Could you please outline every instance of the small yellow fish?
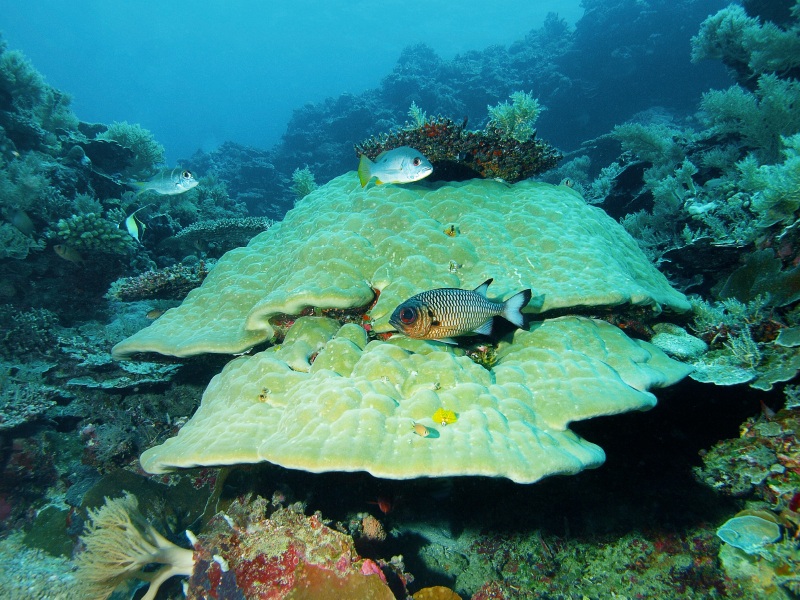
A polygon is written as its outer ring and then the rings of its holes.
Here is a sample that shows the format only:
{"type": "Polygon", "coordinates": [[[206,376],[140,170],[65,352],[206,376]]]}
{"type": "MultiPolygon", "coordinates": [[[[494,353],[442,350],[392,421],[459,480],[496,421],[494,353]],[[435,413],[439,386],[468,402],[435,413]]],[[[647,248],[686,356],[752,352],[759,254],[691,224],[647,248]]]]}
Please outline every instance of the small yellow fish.
{"type": "Polygon", "coordinates": [[[145,316],[148,319],[154,320],[157,319],[165,313],[166,311],[162,309],[154,308],[147,312],[145,316]]]}
{"type": "Polygon", "coordinates": [[[55,253],[62,258],[71,262],[84,266],[84,260],[80,253],[74,249],[68,246],[64,245],[55,245],[54,248],[55,253]]]}
{"type": "Polygon", "coordinates": [[[458,230],[456,226],[452,223],[449,227],[444,230],[444,233],[450,237],[454,237],[458,234],[458,230]]]}
{"type": "Polygon", "coordinates": [[[420,423],[414,423],[412,428],[414,432],[422,437],[428,437],[431,432],[427,427],[420,423]]]}
{"type": "Polygon", "coordinates": [[[447,411],[441,408],[440,408],[434,413],[433,418],[434,422],[439,423],[443,426],[453,423],[457,422],[457,415],[452,411],[447,411]]]}

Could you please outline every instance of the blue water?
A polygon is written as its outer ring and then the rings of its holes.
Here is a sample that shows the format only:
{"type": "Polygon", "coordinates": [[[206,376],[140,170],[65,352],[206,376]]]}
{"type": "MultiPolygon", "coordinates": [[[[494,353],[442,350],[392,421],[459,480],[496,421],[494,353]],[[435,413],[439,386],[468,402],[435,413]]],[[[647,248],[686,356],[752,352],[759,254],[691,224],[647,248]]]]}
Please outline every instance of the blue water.
{"type": "Polygon", "coordinates": [[[333,3],[322,0],[303,0],[284,3],[248,1],[218,2],[93,1],[76,3],[45,0],[33,3],[3,2],[0,26],[10,48],[22,50],[51,85],[74,95],[74,113],[87,122],[129,121],[150,129],[165,148],[169,163],[200,149],[211,150],[226,140],[269,148],[278,140],[295,108],[346,92],[357,93],[380,84],[380,79],[391,71],[403,47],[420,42],[429,44],[444,58],[494,44],[508,45],[540,25],[551,10],[572,24],[582,16],[579,0],[518,2],[512,0],[451,2],[440,0],[409,5],[406,1],[333,3]]]}

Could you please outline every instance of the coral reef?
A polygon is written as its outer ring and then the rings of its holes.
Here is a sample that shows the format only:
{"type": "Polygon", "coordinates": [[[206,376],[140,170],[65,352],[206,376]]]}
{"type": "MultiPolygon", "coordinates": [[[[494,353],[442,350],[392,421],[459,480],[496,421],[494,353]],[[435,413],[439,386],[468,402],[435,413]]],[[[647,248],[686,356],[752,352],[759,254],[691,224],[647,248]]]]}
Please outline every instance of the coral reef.
{"type": "Polygon", "coordinates": [[[137,124],[129,124],[124,121],[112,123],[104,132],[97,135],[97,139],[114,141],[133,152],[133,158],[129,165],[122,171],[122,176],[134,180],[151,176],[157,166],[164,163],[164,148],[154,138],[151,132],[137,124]]]}
{"type": "Polygon", "coordinates": [[[205,252],[213,250],[220,254],[237,247],[244,246],[255,236],[270,228],[275,222],[265,217],[245,217],[198,221],[189,226],[184,228],[175,235],[175,239],[188,246],[201,249],[205,252]]]}
{"type": "Polygon", "coordinates": [[[102,252],[116,254],[126,254],[136,244],[136,240],[126,231],[118,227],[119,223],[126,218],[123,212],[109,214],[108,218],[96,213],[91,213],[75,215],[68,219],[61,219],[57,225],[57,234],[66,245],[75,250],[102,252]]]}
{"type": "Polygon", "coordinates": [[[175,575],[190,576],[183,592],[191,599],[207,598],[209,593],[215,596],[279,600],[283,598],[334,598],[346,600],[379,599],[390,600],[394,598],[379,567],[372,561],[359,559],[351,538],[324,525],[319,514],[307,517],[290,509],[278,508],[267,518],[267,504],[263,499],[236,501],[210,521],[208,531],[197,537],[186,531],[194,549],[183,549],[170,542],[140,515],[136,497],[127,493],[122,499],[110,500],[99,510],[90,511],[91,524],[82,539],[86,549],[77,556],[78,578],[94,598],[106,599],[123,581],[135,577],[151,583],[143,599],[152,600],[163,582],[175,575]],[[142,570],[150,562],[164,565],[156,573],[142,570]]]}
{"type": "Polygon", "coordinates": [[[357,155],[364,154],[374,160],[378,154],[402,146],[409,146],[418,150],[435,166],[431,181],[441,180],[456,181],[477,177],[493,179],[498,178],[511,183],[521,181],[555,166],[562,156],[545,142],[537,141],[530,124],[535,118],[515,105],[497,109],[496,121],[490,121],[486,131],[469,131],[446,118],[438,117],[425,120],[421,125],[404,128],[366,140],[355,145],[357,155]]]}

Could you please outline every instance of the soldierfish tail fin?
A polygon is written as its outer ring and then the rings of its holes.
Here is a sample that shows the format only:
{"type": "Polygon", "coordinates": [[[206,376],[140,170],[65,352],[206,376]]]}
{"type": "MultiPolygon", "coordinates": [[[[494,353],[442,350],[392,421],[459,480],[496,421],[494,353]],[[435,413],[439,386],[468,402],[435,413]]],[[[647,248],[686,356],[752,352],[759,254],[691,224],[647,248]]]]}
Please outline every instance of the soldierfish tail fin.
{"type": "Polygon", "coordinates": [[[358,173],[359,179],[361,183],[362,188],[365,187],[372,177],[371,169],[374,164],[367,156],[361,153],[358,169],[358,173]]]}
{"type": "Polygon", "coordinates": [[[520,328],[524,327],[524,319],[521,311],[528,303],[531,299],[532,295],[530,288],[522,291],[505,301],[502,316],[511,323],[520,328]]]}

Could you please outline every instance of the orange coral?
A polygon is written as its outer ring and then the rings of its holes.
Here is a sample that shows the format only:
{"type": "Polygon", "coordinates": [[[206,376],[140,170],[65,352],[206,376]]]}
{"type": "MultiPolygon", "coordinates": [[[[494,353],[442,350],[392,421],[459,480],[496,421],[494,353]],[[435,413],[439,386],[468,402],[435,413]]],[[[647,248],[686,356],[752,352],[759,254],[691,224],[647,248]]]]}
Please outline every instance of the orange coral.
{"type": "Polygon", "coordinates": [[[441,586],[437,586],[433,587],[425,588],[412,595],[413,600],[462,600],[461,596],[460,596],[448,588],[441,586]]]}
{"type": "Polygon", "coordinates": [[[386,538],[386,533],[380,521],[371,515],[367,515],[362,520],[361,525],[363,538],[372,542],[383,542],[386,538]]]}

